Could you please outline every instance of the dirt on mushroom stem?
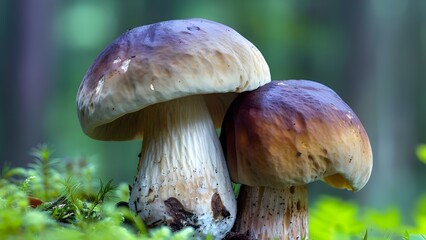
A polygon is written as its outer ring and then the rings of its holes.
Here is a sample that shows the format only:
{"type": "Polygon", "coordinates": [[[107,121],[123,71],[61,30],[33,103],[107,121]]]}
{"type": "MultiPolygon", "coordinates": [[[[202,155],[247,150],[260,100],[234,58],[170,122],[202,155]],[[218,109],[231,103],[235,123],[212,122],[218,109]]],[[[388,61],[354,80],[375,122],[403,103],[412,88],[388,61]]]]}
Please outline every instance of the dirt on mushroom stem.
{"type": "Polygon", "coordinates": [[[265,187],[251,187],[245,185],[241,187],[238,199],[238,206],[237,221],[233,229],[234,232],[243,233],[250,239],[269,239],[280,238],[292,240],[295,239],[299,240],[308,238],[308,207],[307,190],[306,185],[296,186],[280,189],[265,187]]]}
{"type": "Polygon", "coordinates": [[[223,238],[232,227],[236,214],[236,203],[221,146],[208,110],[202,96],[190,96],[163,103],[156,104],[145,109],[143,114],[150,117],[143,124],[144,137],[138,171],[133,185],[129,202],[129,207],[133,210],[150,226],[166,225],[175,230],[188,226],[192,226],[201,237],[209,234],[218,239],[223,238]]]}

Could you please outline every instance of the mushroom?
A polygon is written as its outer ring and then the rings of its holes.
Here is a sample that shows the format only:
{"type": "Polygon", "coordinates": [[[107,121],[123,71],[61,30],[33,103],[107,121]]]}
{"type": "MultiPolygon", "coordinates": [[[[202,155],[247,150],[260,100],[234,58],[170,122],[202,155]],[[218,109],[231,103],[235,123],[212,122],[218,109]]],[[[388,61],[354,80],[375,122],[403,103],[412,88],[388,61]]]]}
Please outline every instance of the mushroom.
{"type": "Polygon", "coordinates": [[[93,62],[84,77],[77,94],[77,109],[81,127],[88,136],[100,140],[120,140],[143,139],[135,181],[131,188],[129,207],[139,215],[150,228],[165,224],[176,231],[186,226],[192,226],[200,236],[211,234],[216,238],[222,238],[231,228],[236,216],[236,202],[220,142],[214,127],[219,128],[227,108],[238,93],[254,89],[270,81],[269,68],[262,55],[256,47],[234,30],[224,25],[204,19],[188,19],[167,21],[135,28],[126,32],[107,47],[93,62]]]}
{"type": "Polygon", "coordinates": [[[290,80],[286,81],[273,81],[253,91],[242,93],[233,101],[226,114],[222,127],[220,138],[227,162],[232,181],[243,184],[237,200],[238,212],[233,231],[247,234],[250,239],[308,239],[307,184],[317,180],[322,180],[333,187],[357,191],[364,187],[370,176],[372,168],[372,152],[367,134],[358,118],[348,105],[333,91],[324,85],[309,80],[290,80]]]}

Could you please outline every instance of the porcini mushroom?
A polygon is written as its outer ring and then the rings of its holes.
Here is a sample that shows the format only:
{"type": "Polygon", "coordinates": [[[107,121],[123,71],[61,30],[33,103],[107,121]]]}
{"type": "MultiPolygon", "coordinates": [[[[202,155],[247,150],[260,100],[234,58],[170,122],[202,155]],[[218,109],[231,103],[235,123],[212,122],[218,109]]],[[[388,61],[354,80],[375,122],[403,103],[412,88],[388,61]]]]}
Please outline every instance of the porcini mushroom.
{"type": "Polygon", "coordinates": [[[289,80],[287,81],[273,81],[253,91],[240,94],[230,106],[224,120],[220,138],[225,154],[231,178],[234,182],[243,183],[238,198],[238,214],[233,231],[246,234],[251,239],[308,239],[308,209],[306,184],[321,179],[333,187],[357,191],[364,187],[370,176],[372,168],[372,152],[367,134],[358,118],[348,105],[333,91],[324,85],[312,81],[302,80],[289,80]]]}
{"type": "Polygon", "coordinates": [[[220,127],[225,111],[238,92],[252,90],[270,81],[269,68],[262,55],[255,46],[231,28],[212,21],[201,19],[188,19],[167,21],[135,28],[123,34],[110,45],[98,56],[85,75],[77,95],[77,109],[82,128],[88,136],[101,140],[122,140],[143,139],[137,172],[130,196],[129,205],[150,227],[166,225],[175,230],[191,225],[200,236],[211,234],[216,238],[222,238],[231,228],[236,216],[236,204],[227,168],[215,127],[220,127]]]}

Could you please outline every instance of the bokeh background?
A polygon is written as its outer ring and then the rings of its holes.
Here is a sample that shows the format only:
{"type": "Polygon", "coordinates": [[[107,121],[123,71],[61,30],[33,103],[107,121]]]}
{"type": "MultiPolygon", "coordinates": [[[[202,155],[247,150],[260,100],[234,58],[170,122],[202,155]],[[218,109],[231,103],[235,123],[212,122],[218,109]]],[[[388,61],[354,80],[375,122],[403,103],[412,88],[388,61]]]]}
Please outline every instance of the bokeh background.
{"type": "Polygon", "coordinates": [[[363,123],[369,135],[374,155],[374,167],[371,179],[362,191],[355,193],[334,190],[322,183],[309,185],[311,202],[324,193],[337,196],[379,209],[394,206],[404,210],[406,221],[410,220],[410,210],[416,199],[425,191],[426,167],[416,159],[415,150],[418,144],[426,141],[426,0],[368,0],[350,1],[328,0],[323,1],[241,0],[230,1],[222,0],[211,1],[193,0],[167,1],[123,1],[101,0],[97,1],[77,0],[72,1],[44,0],[0,1],[0,162],[8,162],[15,166],[26,166],[32,159],[28,152],[40,143],[46,143],[55,150],[56,156],[75,158],[90,158],[98,164],[101,179],[131,182],[135,173],[141,143],[136,141],[124,142],[103,142],[90,139],[81,132],[76,113],[75,98],[81,79],[94,58],[113,40],[128,29],[164,20],[200,17],[220,22],[234,28],[258,47],[269,64],[273,79],[309,79],[318,81],[331,87],[351,106],[363,123]]]}

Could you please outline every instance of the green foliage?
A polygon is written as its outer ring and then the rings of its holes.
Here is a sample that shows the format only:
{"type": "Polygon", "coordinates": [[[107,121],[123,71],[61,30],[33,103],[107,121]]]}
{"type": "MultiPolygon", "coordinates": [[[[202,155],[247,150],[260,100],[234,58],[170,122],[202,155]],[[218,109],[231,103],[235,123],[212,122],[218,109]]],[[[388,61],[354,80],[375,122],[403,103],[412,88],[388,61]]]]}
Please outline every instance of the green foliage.
{"type": "Polygon", "coordinates": [[[111,180],[105,183],[101,181],[94,181],[94,166],[82,159],[77,160],[53,159],[51,150],[45,145],[41,145],[32,151],[35,161],[28,169],[18,168],[11,168],[6,164],[2,169],[0,179],[0,239],[126,239],[190,239],[194,232],[193,228],[186,228],[173,234],[167,227],[147,231],[141,219],[127,208],[123,207],[117,207],[114,200],[123,201],[128,199],[128,191],[127,184],[120,184],[117,188],[113,185],[111,180]]]}
{"type": "Polygon", "coordinates": [[[47,200],[52,199],[58,196],[61,190],[63,177],[57,170],[58,160],[51,158],[53,152],[45,145],[41,145],[32,150],[31,154],[34,158],[34,163],[30,164],[28,169],[26,173],[27,178],[24,182],[23,188],[31,196],[39,198],[43,200],[47,200]]]}
{"type": "Polygon", "coordinates": [[[236,183],[232,183],[232,186],[235,198],[238,198],[238,196],[241,186],[241,184],[236,183]]]}
{"type": "Polygon", "coordinates": [[[360,240],[360,234],[367,228],[357,217],[357,206],[352,203],[344,202],[338,199],[329,197],[324,197],[316,202],[314,206],[310,209],[309,216],[310,235],[312,239],[324,240],[329,239],[351,239],[350,237],[357,236],[360,240]]]}
{"type": "Polygon", "coordinates": [[[424,163],[426,164],[426,144],[422,144],[418,146],[416,150],[416,154],[419,160],[424,163]]]}
{"type": "Polygon", "coordinates": [[[403,236],[404,232],[408,227],[402,224],[400,213],[397,209],[391,208],[383,212],[369,208],[362,208],[352,202],[345,201],[335,198],[325,196],[318,200],[310,210],[309,217],[310,234],[312,239],[324,240],[343,239],[393,239],[398,236],[403,236]]]}

